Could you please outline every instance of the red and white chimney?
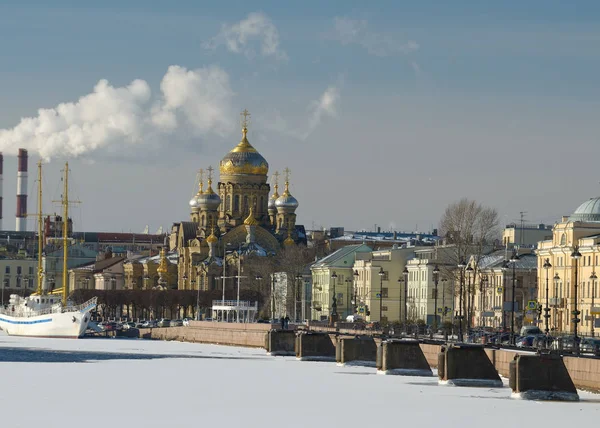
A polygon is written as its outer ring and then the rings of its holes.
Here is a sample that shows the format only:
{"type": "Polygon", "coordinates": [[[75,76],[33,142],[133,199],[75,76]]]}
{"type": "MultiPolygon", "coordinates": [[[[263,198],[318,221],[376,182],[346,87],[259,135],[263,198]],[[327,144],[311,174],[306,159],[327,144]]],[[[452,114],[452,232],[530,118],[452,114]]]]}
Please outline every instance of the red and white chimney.
{"type": "Polygon", "coordinates": [[[16,223],[16,231],[26,231],[27,201],[28,173],[28,153],[26,149],[19,149],[18,156],[17,188],[17,200],[16,223]]]}
{"type": "Polygon", "coordinates": [[[0,230],[3,230],[2,218],[3,218],[2,214],[3,202],[3,155],[0,151],[0,230]]]}

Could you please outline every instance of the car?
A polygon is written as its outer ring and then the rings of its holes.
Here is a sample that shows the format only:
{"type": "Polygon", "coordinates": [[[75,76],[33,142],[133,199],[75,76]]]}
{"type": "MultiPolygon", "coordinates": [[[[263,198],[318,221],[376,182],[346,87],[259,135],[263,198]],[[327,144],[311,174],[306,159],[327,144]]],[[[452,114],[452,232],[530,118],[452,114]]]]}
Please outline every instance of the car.
{"type": "Polygon", "coordinates": [[[596,356],[600,356],[600,339],[598,339],[586,338],[581,341],[580,347],[580,351],[583,353],[590,353],[596,355],[596,356]]]}
{"type": "Polygon", "coordinates": [[[539,327],[535,326],[522,326],[520,333],[521,336],[534,336],[539,334],[543,334],[543,333],[539,327]]]}
{"type": "Polygon", "coordinates": [[[147,320],[149,321],[145,321],[142,325],[143,328],[152,328],[157,327],[157,325],[156,321],[152,320],[147,320]]]}
{"type": "Polygon", "coordinates": [[[562,336],[557,338],[556,338],[552,344],[552,349],[555,350],[571,352],[575,350],[576,346],[575,345],[575,336],[562,336]]]}
{"type": "Polygon", "coordinates": [[[520,348],[525,348],[532,347],[535,336],[531,335],[527,336],[521,337],[516,341],[516,346],[520,348]]]}
{"type": "Polygon", "coordinates": [[[169,327],[171,322],[171,320],[169,319],[163,318],[157,323],[157,327],[169,327]]]}
{"type": "Polygon", "coordinates": [[[176,327],[183,326],[183,321],[181,319],[177,319],[175,320],[171,320],[169,324],[170,327],[176,327]]]}

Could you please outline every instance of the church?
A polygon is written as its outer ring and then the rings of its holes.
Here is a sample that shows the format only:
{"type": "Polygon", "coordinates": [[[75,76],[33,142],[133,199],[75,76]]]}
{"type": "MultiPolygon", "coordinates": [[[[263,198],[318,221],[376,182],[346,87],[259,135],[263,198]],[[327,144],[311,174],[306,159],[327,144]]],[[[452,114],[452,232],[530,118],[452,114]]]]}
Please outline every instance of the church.
{"type": "Polygon", "coordinates": [[[249,113],[245,109],[242,114],[242,139],[219,163],[219,181],[213,189],[213,167],[207,167],[206,188],[204,181],[204,171],[200,170],[198,193],[189,201],[190,220],[173,224],[169,240],[169,249],[177,253],[177,288],[181,290],[208,290],[221,289],[224,259],[233,266],[237,265],[239,259],[252,254],[266,257],[276,255],[283,247],[307,243],[304,227],[296,224],[296,213],[299,203],[290,191],[290,172],[287,167],[284,172],[284,191],[279,195],[278,172],[273,173],[273,193],[268,181],[269,166],[267,161],[250,143],[247,138],[249,113]]]}

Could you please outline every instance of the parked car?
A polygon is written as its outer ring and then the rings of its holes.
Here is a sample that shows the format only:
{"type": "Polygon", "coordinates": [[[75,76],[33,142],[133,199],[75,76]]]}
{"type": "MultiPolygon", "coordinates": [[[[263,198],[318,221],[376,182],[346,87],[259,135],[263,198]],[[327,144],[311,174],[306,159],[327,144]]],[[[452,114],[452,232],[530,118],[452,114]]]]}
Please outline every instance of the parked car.
{"type": "Polygon", "coordinates": [[[169,327],[171,322],[171,320],[170,319],[162,318],[157,324],[158,327],[169,327]]]}
{"type": "Polygon", "coordinates": [[[597,356],[600,356],[600,339],[598,339],[586,338],[581,341],[580,347],[580,351],[583,353],[591,353],[597,356]]]}
{"type": "Polygon", "coordinates": [[[145,321],[142,325],[143,328],[152,328],[157,327],[157,325],[156,321],[152,320],[147,320],[149,321],[145,321]]]}
{"type": "Polygon", "coordinates": [[[575,350],[575,336],[562,336],[555,339],[552,345],[552,349],[555,350],[571,352],[575,350]]]}
{"type": "Polygon", "coordinates": [[[539,327],[535,326],[522,326],[520,331],[520,335],[523,336],[532,336],[540,334],[544,334],[543,333],[539,327]]]}
{"type": "Polygon", "coordinates": [[[175,327],[183,326],[183,321],[180,319],[176,319],[178,320],[171,320],[168,326],[175,327]]]}
{"type": "Polygon", "coordinates": [[[516,342],[516,346],[520,348],[525,348],[532,347],[535,336],[529,335],[531,336],[526,336],[518,338],[516,342]]]}

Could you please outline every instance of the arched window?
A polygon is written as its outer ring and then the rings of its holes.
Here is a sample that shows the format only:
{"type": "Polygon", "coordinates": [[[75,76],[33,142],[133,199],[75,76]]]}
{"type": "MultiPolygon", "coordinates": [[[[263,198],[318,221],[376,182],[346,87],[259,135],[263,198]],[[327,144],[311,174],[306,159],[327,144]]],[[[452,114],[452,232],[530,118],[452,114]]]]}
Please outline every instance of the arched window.
{"type": "Polygon", "coordinates": [[[230,194],[229,196],[225,198],[225,211],[230,211],[231,209],[231,201],[232,197],[230,194]]]}
{"type": "Polygon", "coordinates": [[[262,213],[265,205],[264,202],[264,196],[261,196],[260,199],[260,206],[258,210],[258,211],[262,213]]]}
{"type": "Polygon", "coordinates": [[[204,215],[202,215],[201,220],[201,225],[204,226],[206,225],[206,220],[204,215]]]}
{"type": "Polygon", "coordinates": [[[243,213],[247,213],[248,211],[248,196],[244,196],[243,201],[243,213]]]}
{"type": "Polygon", "coordinates": [[[562,246],[566,245],[566,235],[564,232],[561,237],[560,245],[562,246]]]}
{"type": "Polygon", "coordinates": [[[235,195],[234,200],[234,206],[233,211],[235,212],[239,212],[239,208],[240,200],[239,195],[235,195]]]}

